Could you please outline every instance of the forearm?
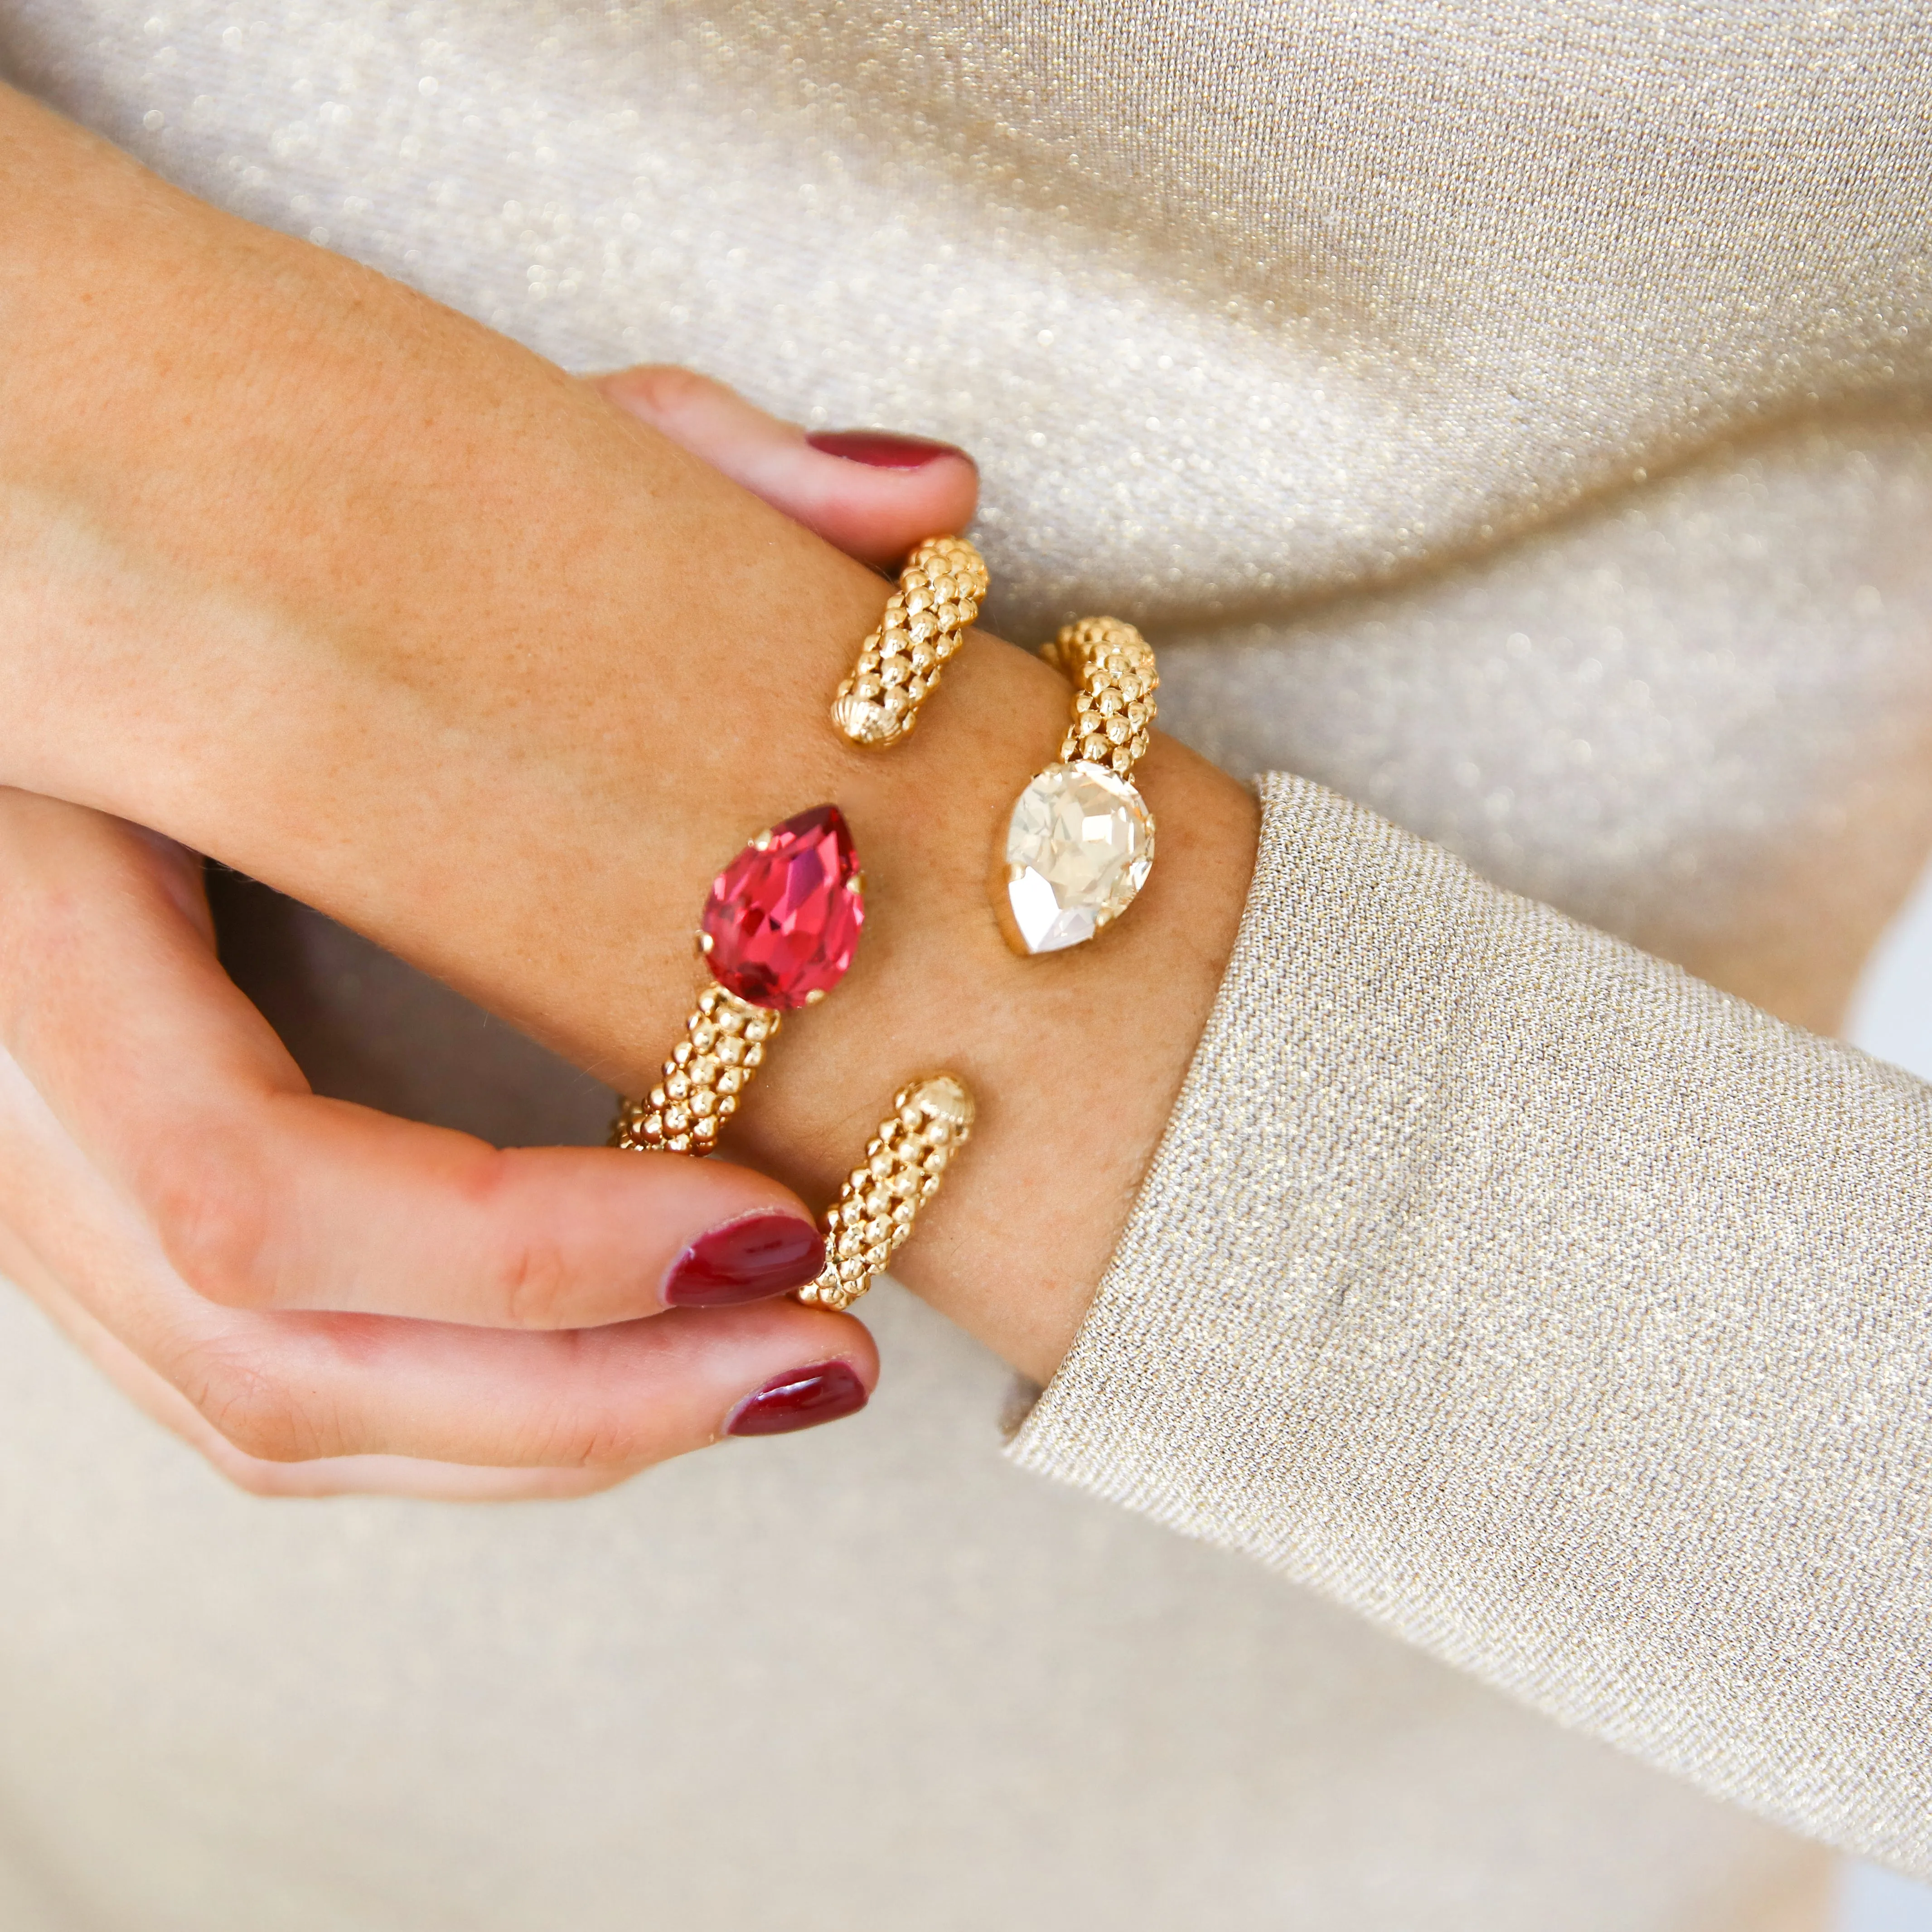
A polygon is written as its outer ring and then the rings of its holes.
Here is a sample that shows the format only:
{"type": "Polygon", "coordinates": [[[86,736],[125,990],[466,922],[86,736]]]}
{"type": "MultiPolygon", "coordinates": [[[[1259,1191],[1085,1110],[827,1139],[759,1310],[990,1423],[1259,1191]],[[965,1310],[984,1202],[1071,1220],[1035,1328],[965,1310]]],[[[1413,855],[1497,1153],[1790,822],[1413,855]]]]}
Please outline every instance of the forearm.
{"type": "Polygon", "coordinates": [[[10,98],[0,117],[9,180],[0,400],[0,618],[10,632],[0,776],[149,823],[332,912],[622,1084],[646,1084],[692,988],[688,934],[710,874],[758,826],[826,799],[846,809],[868,878],[868,924],[856,968],[833,1000],[793,1028],[737,1126],[735,1148],[822,1197],[905,1076],[944,1064],[968,1076],[982,1102],[981,1134],[904,1260],[908,1280],[1019,1365],[1044,1375],[1064,1349],[1161,1129],[1232,944],[1253,844],[1246,794],[1177,746],[1158,740],[1142,771],[1161,824],[1162,860],[1132,914],[1099,944],[1057,958],[1016,959],[994,930],[984,889],[996,825],[1063,728],[1066,688],[1029,656],[980,638],[956,662],[919,734],[884,756],[851,752],[824,721],[828,695],[885,598],[880,580],[507,341],[363,270],[205,209],[10,98]]]}

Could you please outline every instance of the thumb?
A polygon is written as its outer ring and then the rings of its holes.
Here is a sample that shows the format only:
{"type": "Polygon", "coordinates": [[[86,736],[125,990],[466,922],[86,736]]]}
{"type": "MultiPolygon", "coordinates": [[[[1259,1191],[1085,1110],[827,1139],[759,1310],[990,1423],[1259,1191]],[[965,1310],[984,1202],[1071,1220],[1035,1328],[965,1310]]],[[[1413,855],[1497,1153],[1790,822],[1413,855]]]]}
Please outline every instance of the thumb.
{"type": "Polygon", "coordinates": [[[878,430],[808,433],[764,412],[720,382],[680,367],[646,364],[592,379],[593,385],[619,410],[654,428],[854,557],[875,566],[895,564],[922,538],[964,530],[976,508],[978,477],[972,458],[952,445],[878,430]]]}

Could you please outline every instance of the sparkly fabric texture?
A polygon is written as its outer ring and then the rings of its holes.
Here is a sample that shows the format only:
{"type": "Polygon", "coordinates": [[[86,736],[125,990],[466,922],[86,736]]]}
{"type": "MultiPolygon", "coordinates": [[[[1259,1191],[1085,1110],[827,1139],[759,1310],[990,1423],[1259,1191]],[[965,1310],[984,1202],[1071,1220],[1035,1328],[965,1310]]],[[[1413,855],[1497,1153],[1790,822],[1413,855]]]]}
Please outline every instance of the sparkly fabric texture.
{"type": "MultiPolygon", "coordinates": [[[[0,0],[0,62],[21,82],[222,206],[370,260],[574,367],[686,360],[813,426],[878,424],[962,442],[982,463],[994,628],[1031,639],[1082,610],[1132,617],[1161,650],[1164,720],[1231,765],[1305,770],[1527,892],[1822,1026],[1932,839],[1932,453],[1918,411],[1932,376],[1932,143],[1919,98],[1932,31],[1919,5],[1603,7],[927,0],[915,8],[405,0],[0,0]]],[[[574,1512],[262,1508],[223,1493],[10,1304],[0,1316],[0,1914],[10,1930],[635,1925],[740,1930],[782,1896],[790,1928],[1215,1922],[1233,1932],[1800,1932],[1822,1922],[1820,1856],[1239,1561],[998,1466],[986,1437],[1001,1376],[890,1290],[874,1296],[889,1372],[871,1410],[819,1437],[696,1458],[574,1512]],[[799,1604],[866,1604],[862,1643],[799,1645],[799,1604]],[[856,1900],[849,1846],[797,1794],[836,1790],[876,1847],[856,1900]]],[[[1284,793],[1240,962],[1122,1255],[1071,1362],[1018,1438],[1022,1458],[1284,1568],[1569,1722],[1808,1828],[1912,1860],[1913,1718],[1868,1696],[1888,1629],[1909,1696],[1925,1621],[1906,1593],[1924,1519],[1890,1348],[1909,1364],[1907,1143],[1820,1143],[1858,1096],[1889,1136],[1912,1091],[1512,901],[1317,793],[1284,793]],[[1768,1225],[1778,1190],[1810,1214],[1810,1275],[1768,1225]],[[1307,1345],[1326,1282],[1348,1286],[1318,1358],[1307,1345]],[[1660,1095],[1666,1096],[1738,1145],[1688,1139],[1660,1095]],[[1472,1115],[1492,1076],[1528,1111],[1472,1115]],[[1784,1110],[1734,1121],[1747,1088],[1784,1110]]]]}
{"type": "Polygon", "coordinates": [[[1441,572],[1408,588],[1324,605],[1289,625],[1239,626],[1163,644],[1163,722],[1238,772],[1286,768],[1317,778],[1463,855],[1488,877],[1606,928],[1807,1026],[1836,1028],[1861,962],[1918,872],[1932,835],[1932,451],[1926,416],[1906,398],[1881,417],[1850,415],[1718,448],[1670,478],[1567,520],[1536,542],[1441,572]]]}
{"type": "Polygon", "coordinates": [[[1313,12],[1249,0],[1208,7],[967,0],[841,6],[571,4],[547,0],[4,0],[0,55],[25,82],[212,199],[417,281],[572,367],[644,357],[692,362],[814,423],[883,424],[962,442],[981,461],[997,582],[988,623],[1034,634],[1084,610],[1118,610],[1148,630],[1261,616],[1477,547],[1654,472],[1727,429],[1932,378],[1932,142],[1914,92],[1932,32],[1916,0],[1801,11],[1749,2],[1576,10],[1541,0],[1393,8],[1369,0],[1313,12]]]}

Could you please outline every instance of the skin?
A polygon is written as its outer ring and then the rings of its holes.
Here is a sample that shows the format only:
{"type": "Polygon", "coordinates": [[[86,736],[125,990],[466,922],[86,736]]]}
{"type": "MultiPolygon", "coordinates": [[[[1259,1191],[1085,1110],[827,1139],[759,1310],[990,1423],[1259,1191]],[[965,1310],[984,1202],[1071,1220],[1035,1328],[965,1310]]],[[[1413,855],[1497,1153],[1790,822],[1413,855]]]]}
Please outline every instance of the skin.
{"type": "Polygon", "coordinates": [[[501,338],[356,266],[207,209],[20,97],[0,94],[0,1263],[143,1402],[242,1481],[278,1492],[378,1486],[443,1495],[550,1495],[591,1488],[714,1439],[732,1405],[772,1374],[840,1357],[871,1384],[878,1364],[862,1323],[791,1304],[661,1312],[664,1271],[697,1234],[742,1214],[824,1201],[909,1075],[950,1066],[980,1097],[979,1133],[895,1271],[964,1328],[1041,1380],[1065,1353],[1146,1169],[1231,950],[1256,837],[1252,800],[1215,770],[1161,737],[1136,776],[1160,818],[1161,861],[1130,915],[1092,946],[1042,960],[1007,952],[986,898],[993,831],[1064,728],[1067,688],[1028,653],[976,636],[902,748],[865,754],[837,738],[825,706],[888,594],[874,562],[970,514],[973,474],[962,458],[897,477],[828,456],[702,378],[652,370],[580,384],[501,338]],[[857,964],[831,1000],[792,1022],[718,1160],[488,1146],[311,1095],[280,1044],[216,965],[195,854],[208,854],[332,914],[620,1087],[648,1086],[694,986],[691,928],[712,874],[759,827],[826,800],[845,810],[866,868],[868,920],[857,964]]]}

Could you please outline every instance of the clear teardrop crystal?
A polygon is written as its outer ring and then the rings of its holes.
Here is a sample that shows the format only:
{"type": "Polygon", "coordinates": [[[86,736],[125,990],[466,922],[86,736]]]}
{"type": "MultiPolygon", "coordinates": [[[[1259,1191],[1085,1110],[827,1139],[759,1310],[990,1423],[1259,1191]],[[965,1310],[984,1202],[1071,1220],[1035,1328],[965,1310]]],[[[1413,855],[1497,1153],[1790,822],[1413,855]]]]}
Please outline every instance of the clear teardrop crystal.
{"type": "Polygon", "coordinates": [[[1031,780],[1012,809],[1004,848],[1005,928],[1019,950],[1036,955],[1082,944],[1126,908],[1149,875],[1154,851],[1154,822],[1146,802],[1131,782],[1097,764],[1083,760],[1048,766],[1031,780]]]}

